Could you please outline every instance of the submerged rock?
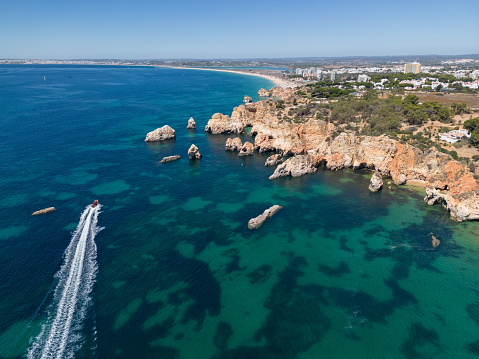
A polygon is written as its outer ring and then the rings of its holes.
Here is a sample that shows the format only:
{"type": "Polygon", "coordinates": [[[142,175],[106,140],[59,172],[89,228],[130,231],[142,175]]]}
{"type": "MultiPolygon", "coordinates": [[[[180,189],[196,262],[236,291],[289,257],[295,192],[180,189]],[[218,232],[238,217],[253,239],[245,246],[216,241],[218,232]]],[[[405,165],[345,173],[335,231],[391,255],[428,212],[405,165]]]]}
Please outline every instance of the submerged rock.
{"type": "Polygon", "coordinates": [[[247,141],[247,142],[244,143],[238,155],[239,156],[253,155],[254,148],[253,144],[247,141]]]}
{"type": "Polygon", "coordinates": [[[382,188],[383,184],[383,180],[381,175],[377,170],[372,176],[370,181],[369,190],[372,192],[376,192],[380,190],[382,188]]]}
{"type": "Polygon", "coordinates": [[[251,229],[256,229],[260,227],[266,219],[272,216],[278,211],[284,207],[277,205],[275,205],[265,210],[262,214],[257,217],[251,219],[248,223],[248,228],[251,229]]]}
{"type": "Polygon", "coordinates": [[[234,138],[228,138],[225,145],[225,150],[234,151],[240,151],[243,146],[243,145],[240,138],[238,137],[234,138]]]}
{"type": "Polygon", "coordinates": [[[55,207],[49,207],[44,209],[42,209],[34,212],[31,214],[35,216],[39,215],[49,213],[57,210],[56,209],[55,207]]]}
{"type": "Polygon", "coordinates": [[[162,127],[148,133],[146,137],[145,142],[152,142],[166,140],[175,138],[175,130],[170,127],[170,126],[166,125],[162,127]]]}
{"type": "Polygon", "coordinates": [[[287,160],[282,164],[278,166],[273,174],[269,178],[269,180],[287,176],[297,177],[302,176],[309,173],[313,173],[317,171],[317,165],[318,165],[313,157],[309,155],[297,155],[287,160]]]}
{"type": "Polygon", "coordinates": [[[195,159],[200,159],[202,156],[198,149],[198,148],[196,145],[192,144],[189,149],[188,151],[188,155],[190,160],[195,159]]]}
{"type": "Polygon", "coordinates": [[[196,129],[196,123],[192,116],[188,121],[188,124],[186,128],[189,129],[196,129]]]}
{"type": "Polygon", "coordinates": [[[440,240],[438,239],[433,235],[432,236],[432,246],[433,248],[437,248],[440,244],[440,240]]]}
{"type": "Polygon", "coordinates": [[[284,162],[284,160],[281,154],[274,154],[276,155],[269,156],[266,161],[265,164],[265,166],[271,166],[284,162]]]}
{"type": "Polygon", "coordinates": [[[163,158],[159,163],[165,163],[177,160],[181,158],[181,156],[179,155],[174,155],[172,156],[168,156],[163,158]]]}

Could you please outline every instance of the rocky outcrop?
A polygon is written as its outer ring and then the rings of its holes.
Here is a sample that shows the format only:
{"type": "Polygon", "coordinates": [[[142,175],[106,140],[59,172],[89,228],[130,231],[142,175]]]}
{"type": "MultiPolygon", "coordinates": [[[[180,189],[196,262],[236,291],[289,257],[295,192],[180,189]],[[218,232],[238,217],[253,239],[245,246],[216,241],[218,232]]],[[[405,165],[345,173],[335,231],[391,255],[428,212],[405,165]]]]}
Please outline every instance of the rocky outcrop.
{"type": "Polygon", "coordinates": [[[244,132],[245,125],[240,121],[236,120],[232,120],[228,115],[224,115],[220,113],[215,113],[212,117],[208,122],[205,128],[205,132],[209,132],[213,134],[230,133],[235,133],[239,134],[244,132]]]}
{"type": "Polygon", "coordinates": [[[380,190],[382,188],[383,184],[383,180],[381,174],[377,171],[375,171],[371,178],[370,182],[369,189],[371,192],[376,192],[380,190]]]}
{"type": "MultiPolygon", "coordinates": [[[[245,127],[252,126],[251,133],[254,137],[254,148],[260,152],[276,152],[284,156],[295,156],[277,167],[271,179],[289,175],[298,175],[314,172],[318,163],[323,163],[328,169],[335,170],[346,168],[360,169],[364,168],[376,171],[383,177],[390,177],[397,186],[411,181],[419,181],[429,188],[440,190],[440,201],[451,212],[451,216],[459,220],[477,219],[477,195],[479,185],[468,166],[451,158],[448,154],[443,153],[434,148],[423,151],[415,147],[384,136],[375,137],[367,136],[358,136],[350,132],[334,133],[338,130],[333,124],[314,118],[302,118],[300,123],[283,119],[286,109],[277,109],[274,99],[270,99],[236,107],[230,117],[219,114],[215,114],[208,124],[212,133],[234,132],[239,133],[244,131],[245,127]],[[303,160],[306,158],[314,161],[314,165],[308,164],[303,160]]],[[[427,197],[427,201],[438,202],[433,198],[427,197]]],[[[258,93],[265,95],[267,90],[258,93]]],[[[281,91],[276,90],[276,95],[281,91]]],[[[268,94],[274,94],[272,90],[268,94]]]]}
{"type": "Polygon", "coordinates": [[[194,119],[192,118],[194,117],[190,117],[190,119],[188,121],[187,127],[185,128],[190,129],[196,129],[196,123],[194,119]]]}
{"type": "Polygon", "coordinates": [[[269,178],[270,180],[282,177],[288,176],[297,177],[302,176],[309,173],[313,173],[317,171],[317,167],[319,163],[315,157],[308,155],[299,155],[288,159],[282,164],[278,166],[274,172],[269,178]]]}
{"type": "Polygon", "coordinates": [[[239,156],[253,155],[254,148],[253,144],[247,141],[247,142],[244,143],[238,155],[239,156]]]}
{"type": "Polygon", "coordinates": [[[447,192],[443,192],[431,187],[426,187],[426,196],[424,200],[428,205],[432,205],[436,203],[440,203],[449,211],[452,218],[460,222],[472,220],[479,220],[479,190],[476,190],[454,195],[447,192]]]}
{"type": "Polygon", "coordinates": [[[55,211],[56,211],[56,208],[54,207],[50,207],[46,208],[33,212],[32,215],[35,216],[48,213],[55,211]]]}
{"type": "Polygon", "coordinates": [[[437,248],[440,244],[440,240],[436,237],[433,235],[431,235],[431,239],[432,239],[431,243],[433,248],[437,248]]]}
{"type": "Polygon", "coordinates": [[[276,155],[269,156],[266,161],[265,164],[265,166],[272,166],[283,162],[284,160],[280,154],[274,154],[276,155]]]}
{"type": "Polygon", "coordinates": [[[182,157],[179,155],[174,155],[172,156],[168,156],[163,158],[159,163],[165,163],[174,161],[179,159],[182,157]]]}
{"type": "Polygon", "coordinates": [[[243,145],[240,138],[238,137],[234,138],[228,138],[225,145],[225,150],[230,151],[240,151],[243,146],[243,145]]]}
{"type": "Polygon", "coordinates": [[[200,159],[202,156],[198,149],[198,148],[196,145],[192,144],[189,149],[188,152],[188,156],[190,160],[196,159],[200,159]]]}
{"type": "Polygon", "coordinates": [[[261,97],[270,97],[271,92],[270,91],[263,88],[261,88],[258,92],[258,96],[261,97]]]}
{"type": "Polygon", "coordinates": [[[245,96],[243,102],[245,104],[252,103],[253,101],[253,99],[251,97],[247,96],[245,96]]]}
{"type": "Polygon", "coordinates": [[[148,133],[146,137],[145,142],[153,142],[176,138],[175,137],[175,130],[170,127],[170,126],[166,125],[162,127],[148,133]]]}
{"type": "Polygon", "coordinates": [[[248,228],[251,229],[256,229],[260,227],[264,222],[267,219],[271,217],[278,211],[283,208],[281,207],[283,206],[275,205],[265,210],[262,214],[255,218],[250,219],[248,223],[248,228]]]}

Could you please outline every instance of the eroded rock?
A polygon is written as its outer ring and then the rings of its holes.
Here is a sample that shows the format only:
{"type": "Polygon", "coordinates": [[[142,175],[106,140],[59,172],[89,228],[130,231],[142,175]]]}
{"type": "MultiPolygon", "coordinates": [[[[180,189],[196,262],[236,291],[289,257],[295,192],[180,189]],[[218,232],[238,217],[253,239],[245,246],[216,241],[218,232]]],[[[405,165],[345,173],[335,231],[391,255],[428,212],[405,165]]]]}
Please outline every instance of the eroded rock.
{"type": "Polygon", "coordinates": [[[271,166],[284,162],[284,161],[283,157],[279,154],[274,154],[276,155],[269,156],[266,161],[265,164],[265,166],[271,166]]]}
{"type": "Polygon", "coordinates": [[[145,142],[152,142],[166,140],[175,138],[175,130],[169,126],[168,125],[164,125],[164,126],[148,133],[146,137],[145,142]]]}
{"type": "Polygon", "coordinates": [[[313,173],[317,171],[317,167],[318,163],[315,158],[309,155],[299,155],[288,159],[283,163],[278,166],[274,172],[269,178],[270,180],[282,177],[288,176],[297,177],[302,176],[309,173],[313,173]]]}
{"type": "Polygon", "coordinates": [[[272,216],[278,211],[284,207],[277,205],[275,205],[265,210],[262,214],[257,217],[251,219],[248,223],[248,228],[251,229],[256,229],[260,227],[264,222],[267,219],[272,216]]]}
{"type": "Polygon", "coordinates": [[[253,155],[254,148],[253,144],[247,141],[243,144],[243,145],[238,155],[239,156],[253,155]]]}
{"type": "Polygon", "coordinates": [[[189,149],[188,152],[188,156],[190,160],[196,159],[200,159],[202,156],[198,149],[198,148],[196,145],[192,144],[189,149]]]}
{"type": "Polygon", "coordinates": [[[383,180],[381,174],[377,171],[375,171],[371,178],[370,182],[369,189],[371,192],[376,192],[380,190],[382,188],[383,184],[383,180]]]}
{"type": "Polygon", "coordinates": [[[205,128],[205,132],[209,132],[213,134],[230,133],[235,133],[239,134],[244,132],[245,125],[240,121],[236,120],[232,120],[228,115],[224,115],[220,113],[215,113],[212,117],[208,122],[205,128]]]}
{"type": "Polygon", "coordinates": [[[190,129],[196,129],[196,123],[194,119],[192,118],[194,117],[190,117],[190,119],[188,121],[187,127],[185,128],[190,129]]]}
{"type": "Polygon", "coordinates": [[[243,103],[247,104],[248,103],[252,103],[253,101],[253,99],[251,97],[247,96],[245,96],[243,102],[243,103]]]}
{"type": "Polygon", "coordinates": [[[243,145],[240,138],[238,137],[234,138],[228,138],[225,145],[225,150],[230,151],[239,151],[242,149],[243,145]]]}

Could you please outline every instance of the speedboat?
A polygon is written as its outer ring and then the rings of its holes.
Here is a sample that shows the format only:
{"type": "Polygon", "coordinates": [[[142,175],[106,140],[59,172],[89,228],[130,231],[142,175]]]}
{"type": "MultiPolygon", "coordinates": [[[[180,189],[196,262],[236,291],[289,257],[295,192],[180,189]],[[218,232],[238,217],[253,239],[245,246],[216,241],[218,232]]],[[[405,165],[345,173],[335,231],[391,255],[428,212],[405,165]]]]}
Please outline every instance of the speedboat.
{"type": "Polygon", "coordinates": [[[94,200],[93,204],[90,206],[94,208],[98,205],[98,202],[99,204],[98,200],[94,200]]]}

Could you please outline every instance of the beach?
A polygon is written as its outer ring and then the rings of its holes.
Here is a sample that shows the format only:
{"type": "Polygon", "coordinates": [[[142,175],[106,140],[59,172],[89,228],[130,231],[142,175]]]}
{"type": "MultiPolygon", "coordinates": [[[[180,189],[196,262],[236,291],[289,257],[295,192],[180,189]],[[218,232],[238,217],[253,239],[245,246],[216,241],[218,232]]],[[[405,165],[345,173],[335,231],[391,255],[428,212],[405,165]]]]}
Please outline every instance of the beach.
{"type": "Polygon", "coordinates": [[[207,68],[185,67],[159,65],[155,67],[162,67],[180,69],[211,71],[212,71],[241,74],[242,75],[247,75],[260,77],[268,80],[274,83],[275,85],[284,89],[287,88],[292,88],[300,86],[299,84],[287,79],[282,77],[281,72],[276,70],[249,69],[227,69],[207,68]]]}

